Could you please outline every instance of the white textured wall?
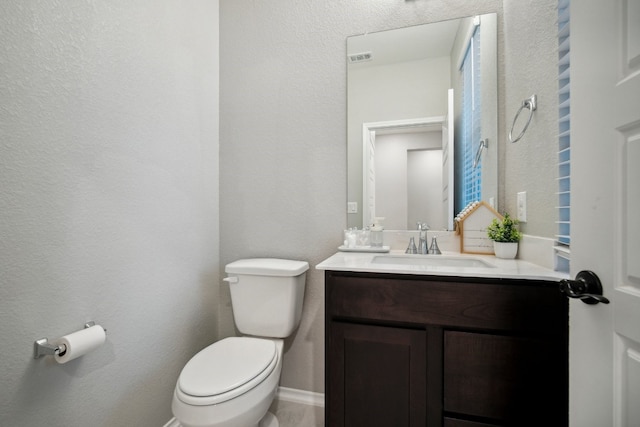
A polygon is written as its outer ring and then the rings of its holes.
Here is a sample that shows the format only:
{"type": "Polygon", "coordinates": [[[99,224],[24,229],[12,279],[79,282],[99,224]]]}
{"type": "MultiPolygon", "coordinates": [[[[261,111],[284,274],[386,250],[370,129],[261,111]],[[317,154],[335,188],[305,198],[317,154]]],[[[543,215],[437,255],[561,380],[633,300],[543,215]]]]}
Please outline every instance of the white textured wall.
{"type": "Polygon", "coordinates": [[[3,349],[0,361],[0,426],[160,426],[170,418],[170,404],[175,381],[186,360],[216,337],[216,304],[219,273],[218,226],[218,7],[216,1],[123,0],[7,1],[0,2],[0,340],[3,349]],[[108,329],[107,343],[95,352],[60,366],[49,357],[33,360],[32,343],[40,337],[54,338],[81,328],[87,320],[95,320],[108,329]]]}
{"type": "MultiPolygon", "coordinates": [[[[313,266],[336,251],[342,240],[342,231],[346,224],[346,36],[481,13],[498,12],[502,16],[502,1],[432,0],[427,1],[369,0],[302,1],[294,0],[255,1],[251,0],[221,0],[220,5],[220,166],[221,264],[245,257],[270,255],[308,260],[313,266]]],[[[309,273],[302,324],[295,336],[287,340],[281,385],[314,391],[324,391],[324,347],[323,274],[312,269],[309,273]]],[[[235,334],[227,288],[221,287],[220,327],[221,335],[235,334]]]]}
{"type": "MultiPolygon", "coordinates": [[[[551,238],[557,233],[556,222],[558,217],[555,207],[557,203],[558,100],[557,11],[557,0],[504,0],[505,61],[505,87],[505,130],[509,132],[516,113],[524,99],[536,93],[538,101],[538,107],[523,138],[517,143],[504,142],[505,148],[499,161],[501,174],[499,180],[503,185],[503,197],[500,201],[500,212],[509,211],[515,218],[517,192],[527,191],[528,221],[521,224],[520,229],[527,234],[551,238]]],[[[528,110],[524,110],[516,125],[514,136],[519,134],[528,116],[528,110]]]]}

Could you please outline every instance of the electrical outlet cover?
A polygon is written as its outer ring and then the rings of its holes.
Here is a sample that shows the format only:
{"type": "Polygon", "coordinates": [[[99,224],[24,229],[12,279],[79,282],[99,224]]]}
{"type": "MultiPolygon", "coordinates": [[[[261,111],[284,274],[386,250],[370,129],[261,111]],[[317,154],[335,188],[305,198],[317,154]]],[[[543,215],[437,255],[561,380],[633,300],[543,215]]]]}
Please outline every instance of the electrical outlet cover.
{"type": "Polygon", "coordinates": [[[526,222],[527,220],[527,211],[526,192],[518,192],[517,195],[517,217],[518,221],[522,222],[526,222]]]}

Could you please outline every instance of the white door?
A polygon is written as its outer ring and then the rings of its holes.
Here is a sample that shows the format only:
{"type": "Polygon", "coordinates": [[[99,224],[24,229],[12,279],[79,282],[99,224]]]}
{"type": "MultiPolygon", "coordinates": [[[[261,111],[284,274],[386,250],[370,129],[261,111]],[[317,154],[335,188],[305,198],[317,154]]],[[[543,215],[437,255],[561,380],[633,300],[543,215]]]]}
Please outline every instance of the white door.
{"type": "Polygon", "coordinates": [[[577,300],[570,301],[570,426],[577,427],[640,426],[640,0],[577,0],[571,2],[571,138],[572,162],[571,273],[574,277],[579,270],[593,270],[602,282],[605,297],[611,300],[610,304],[587,305],[577,300]]]}

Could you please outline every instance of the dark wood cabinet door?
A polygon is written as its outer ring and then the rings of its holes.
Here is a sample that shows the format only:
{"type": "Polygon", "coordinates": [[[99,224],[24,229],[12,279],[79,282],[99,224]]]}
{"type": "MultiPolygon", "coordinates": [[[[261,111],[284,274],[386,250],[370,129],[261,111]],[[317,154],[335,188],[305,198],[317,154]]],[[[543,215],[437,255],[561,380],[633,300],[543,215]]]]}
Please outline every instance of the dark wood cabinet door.
{"type": "Polygon", "coordinates": [[[351,427],[364,426],[368,427],[383,426],[424,426],[426,421],[426,333],[422,330],[418,330],[337,322],[331,322],[329,334],[331,352],[327,355],[332,372],[328,385],[331,411],[328,415],[327,425],[334,427],[344,426],[351,427]]]}
{"type": "Polygon", "coordinates": [[[500,420],[500,424],[518,426],[566,425],[567,418],[566,355],[561,342],[539,338],[511,336],[500,336],[489,334],[449,331],[444,333],[444,410],[448,413],[463,414],[495,420],[500,420]]]}

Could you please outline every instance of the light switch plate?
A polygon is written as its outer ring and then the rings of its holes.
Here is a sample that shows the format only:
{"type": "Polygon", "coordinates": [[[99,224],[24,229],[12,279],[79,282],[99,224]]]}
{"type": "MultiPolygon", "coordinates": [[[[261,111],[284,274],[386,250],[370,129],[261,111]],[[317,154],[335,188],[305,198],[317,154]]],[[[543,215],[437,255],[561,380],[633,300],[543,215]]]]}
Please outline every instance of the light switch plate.
{"type": "Polygon", "coordinates": [[[347,213],[350,214],[354,214],[358,212],[358,203],[356,202],[348,202],[347,205],[347,213]]]}
{"type": "Polygon", "coordinates": [[[527,209],[526,192],[518,192],[517,195],[517,218],[519,222],[526,222],[527,220],[527,209]]]}

